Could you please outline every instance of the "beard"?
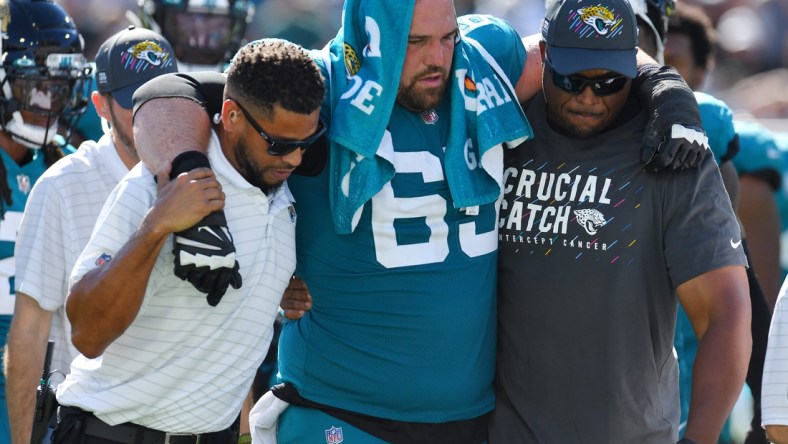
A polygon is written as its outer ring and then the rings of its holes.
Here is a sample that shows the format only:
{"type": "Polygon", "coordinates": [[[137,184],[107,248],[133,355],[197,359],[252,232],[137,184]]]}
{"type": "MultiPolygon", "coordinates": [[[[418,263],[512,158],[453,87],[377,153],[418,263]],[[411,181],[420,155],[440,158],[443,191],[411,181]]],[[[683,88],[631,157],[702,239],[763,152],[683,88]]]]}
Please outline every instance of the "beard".
{"type": "Polygon", "coordinates": [[[407,84],[401,84],[398,90],[396,101],[402,106],[412,111],[419,112],[427,111],[436,108],[440,103],[446,90],[447,80],[447,73],[441,67],[431,67],[413,77],[413,79],[407,84]],[[418,80],[426,76],[435,73],[440,73],[442,77],[442,81],[440,85],[432,88],[419,88],[417,85],[418,80]]]}
{"type": "Polygon", "coordinates": [[[276,191],[282,186],[283,182],[273,183],[269,183],[265,181],[265,176],[268,171],[275,168],[277,166],[261,167],[248,160],[252,157],[248,154],[248,150],[244,141],[240,141],[232,148],[239,167],[239,174],[248,182],[259,189],[267,196],[276,191]]]}
{"type": "Polygon", "coordinates": [[[139,160],[138,154],[132,136],[128,133],[123,131],[118,119],[114,111],[114,107],[110,101],[109,105],[110,123],[118,140],[114,140],[116,147],[120,147],[132,159],[138,162],[139,160]]]}

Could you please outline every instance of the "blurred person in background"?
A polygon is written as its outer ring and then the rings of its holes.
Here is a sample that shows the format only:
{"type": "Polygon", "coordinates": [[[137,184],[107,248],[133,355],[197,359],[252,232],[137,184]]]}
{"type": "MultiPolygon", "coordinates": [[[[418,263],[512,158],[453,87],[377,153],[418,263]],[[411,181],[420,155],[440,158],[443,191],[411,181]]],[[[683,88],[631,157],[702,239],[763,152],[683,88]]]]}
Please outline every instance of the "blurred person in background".
{"type": "Polygon", "coordinates": [[[740,152],[732,159],[739,176],[739,203],[738,214],[746,234],[746,239],[751,255],[750,259],[755,270],[771,312],[774,308],[782,280],[782,271],[780,261],[780,239],[782,222],[778,206],[778,194],[781,190],[781,177],[784,169],[782,157],[776,143],[774,134],[763,125],[753,120],[744,120],[737,118],[734,121],[736,132],[739,138],[740,152]]]}
{"type": "Polygon", "coordinates": [[[728,89],[720,93],[734,107],[747,113],[758,119],[783,119],[784,130],[788,130],[788,87],[788,68],[778,68],[772,70],[755,74],[739,81],[728,89]]]}
{"type": "MultiPolygon", "coordinates": [[[[771,279],[770,264],[777,261],[766,259],[776,243],[775,235],[769,240],[767,234],[754,224],[767,224],[766,215],[777,217],[773,194],[773,181],[764,180],[759,171],[773,169],[773,165],[754,160],[752,148],[740,152],[740,141],[733,123],[733,113],[725,103],[707,94],[701,93],[707,74],[712,70],[716,36],[710,20],[700,8],[680,3],[666,16],[665,61],[679,71],[696,94],[704,126],[733,206],[740,218],[739,222],[742,229],[742,244],[750,265],[747,270],[752,314],[751,330],[753,346],[746,382],[753,395],[754,410],[746,443],[766,443],[765,436],[760,425],[760,399],[761,381],[768,329],[776,289],[772,286],[765,292],[756,273],[762,265],[771,279]],[[762,192],[764,188],[772,190],[764,200],[762,192]],[[753,217],[754,212],[763,212],[761,217],[753,217]],[[737,171],[737,162],[742,167],[745,171],[737,171]]],[[[689,390],[692,382],[692,368],[698,345],[697,337],[684,312],[679,311],[675,342],[680,364],[680,386],[682,398],[682,422],[686,419],[691,402],[689,390]]]]}
{"type": "MultiPolygon", "coordinates": [[[[15,277],[14,254],[16,236],[28,196],[34,184],[47,168],[65,155],[75,150],[57,134],[59,129],[68,135],[72,124],[85,107],[85,81],[88,75],[87,63],[82,53],[82,40],[73,21],[62,8],[50,0],[0,0],[2,63],[0,70],[0,187],[0,325],[0,343],[5,344],[12,317],[15,301],[14,281],[15,277]]],[[[10,442],[9,422],[6,404],[5,376],[0,374],[0,442],[10,442]]],[[[35,372],[40,375],[40,366],[35,372]]]]}
{"type": "Polygon", "coordinates": [[[475,0],[473,3],[475,7],[474,12],[481,14],[490,14],[507,20],[515,29],[520,35],[525,36],[540,32],[542,19],[545,14],[545,1],[541,0],[475,0]]]}
{"type": "MultiPolygon", "coordinates": [[[[173,45],[180,72],[209,70],[222,71],[227,63],[243,42],[245,33],[255,11],[255,1],[245,0],[119,0],[119,2],[109,2],[112,7],[97,16],[94,11],[106,9],[103,3],[66,0],[66,5],[76,13],[76,23],[86,23],[91,29],[93,41],[103,42],[102,35],[110,35],[124,28],[130,23],[142,28],[148,28],[161,35],[173,45]]],[[[86,112],[76,125],[74,143],[80,143],[85,140],[99,140],[104,134],[99,116],[91,103],[86,112]]]]}
{"type": "Polygon", "coordinates": [[[247,27],[253,17],[255,9],[254,1],[246,0],[138,0],[140,25],[161,34],[173,45],[180,72],[214,70],[223,71],[225,66],[242,44],[247,27]]]}
{"type": "Polygon", "coordinates": [[[126,12],[137,7],[137,0],[55,0],[73,19],[84,39],[84,53],[91,63],[101,44],[112,35],[130,25],[126,12]]]}
{"type": "Polygon", "coordinates": [[[781,271],[779,262],[781,221],[777,201],[783,166],[783,162],[771,132],[757,122],[751,121],[733,120],[741,151],[732,160],[739,177],[739,196],[738,215],[743,228],[743,236],[750,265],[748,276],[757,276],[757,280],[751,277],[750,281],[753,318],[752,323],[753,349],[747,378],[747,386],[752,394],[753,414],[745,444],[768,443],[761,424],[761,399],[769,326],[779,290],[781,271]]]}
{"type": "MultiPolygon", "coordinates": [[[[788,60],[788,33],[784,24],[788,21],[788,3],[784,0],[686,0],[691,4],[701,7],[709,17],[719,36],[719,52],[717,56],[717,68],[708,78],[708,90],[720,94],[731,86],[751,76],[781,67],[785,67],[788,60]]],[[[725,97],[727,102],[735,109],[739,109],[734,102],[725,97]]]]}
{"type": "MultiPolygon", "coordinates": [[[[763,417],[762,423],[771,442],[778,444],[788,443],[788,398],[786,398],[786,389],[788,385],[788,371],[786,371],[786,363],[788,359],[785,351],[788,347],[788,331],[786,331],[786,312],[788,301],[786,294],[788,290],[788,279],[782,284],[775,308],[769,333],[769,340],[764,368],[763,381],[762,409],[763,417]]],[[[776,144],[787,164],[788,164],[788,132],[775,133],[774,139],[776,144]]],[[[783,170],[783,198],[787,191],[786,185],[788,177],[788,170],[783,170]]],[[[788,207],[784,198],[780,200],[782,215],[788,215],[788,207]]]]}
{"type": "Polygon", "coordinates": [[[264,0],[257,6],[257,12],[247,29],[247,37],[252,40],[258,38],[271,37],[282,38],[299,44],[306,48],[319,48],[326,44],[334,35],[336,30],[340,25],[339,18],[341,14],[342,6],[342,0],[264,0]]]}
{"type": "MultiPolygon", "coordinates": [[[[266,37],[274,37],[286,39],[299,44],[307,48],[321,48],[336,34],[336,30],[341,26],[340,20],[343,0],[262,0],[258,5],[255,16],[247,29],[247,36],[250,40],[266,37]]],[[[498,13],[502,4],[513,8],[518,2],[522,3],[531,2],[540,6],[543,0],[496,0],[492,1],[468,0],[454,0],[457,15],[469,14],[477,11],[508,19],[512,26],[517,29],[517,21],[513,20],[498,13]],[[483,8],[478,7],[483,2],[483,8]]],[[[533,26],[527,34],[535,32],[538,28],[533,26]]]]}
{"type": "MultiPolygon", "coordinates": [[[[72,17],[84,39],[84,53],[87,58],[91,62],[101,44],[112,35],[130,25],[127,15],[130,8],[135,8],[137,0],[57,0],[58,4],[72,17]]],[[[89,99],[88,106],[75,125],[69,140],[73,146],[78,146],[86,140],[98,141],[104,134],[100,117],[92,103],[89,99]]],[[[95,89],[95,79],[91,79],[91,92],[87,93],[88,98],[95,89]]]]}

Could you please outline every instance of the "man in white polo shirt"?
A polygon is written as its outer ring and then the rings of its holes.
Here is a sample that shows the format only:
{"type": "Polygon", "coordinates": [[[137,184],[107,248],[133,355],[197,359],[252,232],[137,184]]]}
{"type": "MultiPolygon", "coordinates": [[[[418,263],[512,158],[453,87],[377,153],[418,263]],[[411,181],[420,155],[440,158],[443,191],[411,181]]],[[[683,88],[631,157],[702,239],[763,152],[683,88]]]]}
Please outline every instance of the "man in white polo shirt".
{"type": "MultiPolygon", "coordinates": [[[[294,237],[296,216],[285,180],[300,162],[304,150],[324,132],[318,115],[325,88],[318,69],[303,48],[281,40],[262,40],[243,46],[228,69],[222,107],[214,117],[207,157],[195,152],[184,153],[155,174],[139,163],[119,184],[103,209],[90,242],[76,263],[66,304],[74,345],[82,354],[73,361],[70,375],[58,386],[59,421],[54,438],[55,443],[153,442],[226,443],[237,439],[229,427],[236,418],[256,370],[267,351],[278,304],[295,267],[294,237]],[[171,234],[183,231],[223,208],[226,218],[217,231],[207,227],[205,235],[233,239],[236,250],[234,255],[220,255],[223,260],[235,261],[237,272],[229,276],[230,286],[216,301],[196,287],[213,287],[212,283],[173,276],[174,262],[189,262],[189,252],[181,247],[176,259],[171,234]]],[[[185,97],[181,92],[198,87],[211,87],[210,76],[224,82],[220,73],[167,74],[147,83],[135,93],[134,128],[136,146],[147,146],[152,137],[180,123],[145,117],[167,100],[152,99],[164,89],[172,92],[168,97],[185,97]]],[[[195,129],[209,115],[200,109],[201,115],[172,117],[195,129]]],[[[210,268],[228,266],[218,261],[210,268]]]]}
{"type": "MultiPolygon", "coordinates": [[[[12,436],[12,442],[29,442],[34,410],[34,402],[48,339],[52,339],[55,345],[51,367],[63,374],[68,373],[70,364],[78,352],[71,344],[69,326],[65,319],[64,305],[69,275],[79,255],[89,239],[94,225],[104,202],[120,179],[139,161],[132,135],[132,93],[145,82],[162,74],[177,72],[177,64],[171,44],[160,35],[150,30],[130,27],[113,35],[102,44],[95,57],[98,85],[91,98],[98,113],[110,125],[104,125],[106,134],[97,141],[84,141],[77,152],[58,161],[41,176],[29,195],[17,237],[16,250],[16,297],[6,356],[7,395],[12,436]]],[[[63,378],[52,377],[52,386],[63,378]]]]}

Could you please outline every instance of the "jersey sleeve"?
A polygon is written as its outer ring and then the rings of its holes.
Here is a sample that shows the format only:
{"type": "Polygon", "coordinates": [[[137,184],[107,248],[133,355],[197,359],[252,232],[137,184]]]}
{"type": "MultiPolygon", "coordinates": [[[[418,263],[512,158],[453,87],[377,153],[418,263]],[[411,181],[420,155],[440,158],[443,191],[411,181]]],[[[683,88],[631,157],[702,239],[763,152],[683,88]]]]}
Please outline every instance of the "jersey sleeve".
{"type": "Polygon", "coordinates": [[[15,253],[16,269],[15,284],[16,290],[24,293],[36,300],[43,309],[53,311],[62,305],[65,298],[64,285],[71,270],[66,270],[64,233],[62,199],[58,190],[49,179],[45,177],[37,182],[33,188],[28,199],[17,236],[15,253]]]}
{"type": "Polygon", "coordinates": [[[741,231],[722,182],[718,167],[712,158],[706,157],[698,169],[681,172],[668,172],[661,175],[663,194],[662,224],[666,265],[674,287],[707,272],[726,266],[735,265],[747,265],[741,242],[741,231]]]}
{"type": "Polygon", "coordinates": [[[140,107],[149,100],[157,98],[183,98],[193,100],[199,103],[203,106],[210,117],[221,112],[223,100],[223,91],[226,78],[221,72],[205,71],[204,72],[182,73],[172,73],[160,76],[150,80],[137,89],[133,96],[133,113],[135,114],[140,107]]]}
{"type": "Polygon", "coordinates": [[[526,60],[526,52],[519,35],[511,25],[504,20],[490,15],[472,14],[458,17],[458,24],[461,34],[477,41],[491,54],[514,86],[517,83],[523,71],[526,60]]]}
{"type": "Polygon", "coordinates": [[[733,113],[729,107],[723,102],[707,94],[696,92],[695,95],[701,116],[703,128],[707,135],[710,147],[718,164],[731,159],[736,155],[735,149],[730,149],[736,147],[734,141],[736,132],[735,131],[733,121],[733,113]]]}

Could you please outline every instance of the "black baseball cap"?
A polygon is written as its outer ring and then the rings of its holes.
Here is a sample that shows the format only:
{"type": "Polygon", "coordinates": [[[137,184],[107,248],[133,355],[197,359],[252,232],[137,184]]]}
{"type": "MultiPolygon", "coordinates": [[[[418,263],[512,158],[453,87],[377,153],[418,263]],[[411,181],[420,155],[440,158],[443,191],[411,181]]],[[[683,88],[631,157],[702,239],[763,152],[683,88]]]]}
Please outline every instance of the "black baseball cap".
{"type": "Polygon", "coordinates": [[[149,80],[163,74],[177,72],[177,64],[172,47],[164,37],[153,31],[136,27],[132,25],[107,39],[100,47],[95,57],[97,90],[102,93],[110,92],[120,106],[126,109],[132,109],[132,95],[137,88],[149,80]]]}
{"type": "Polygon", "coordinates": [[[628,0],[557,0],[549,6],[542,24],[542,36],[547,48],[547,56],[556,72],[563,75],[569,75],[586,70],[601,69],[608,70],[632,78],[636,76],[636,57],[638,41],[638,30],[635,15],[628,0]]]}

